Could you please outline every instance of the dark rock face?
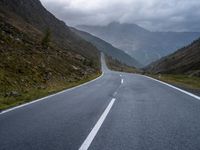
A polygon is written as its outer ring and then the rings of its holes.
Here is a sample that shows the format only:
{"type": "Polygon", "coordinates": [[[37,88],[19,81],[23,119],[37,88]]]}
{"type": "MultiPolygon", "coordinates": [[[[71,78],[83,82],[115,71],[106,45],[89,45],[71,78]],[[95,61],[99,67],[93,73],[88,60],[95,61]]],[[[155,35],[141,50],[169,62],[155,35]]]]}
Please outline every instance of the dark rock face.
{"type": "Polygon", "coordinates": [[[45,28],[49,26],[56,27],[62,24],[62,28],[68,28],[64,23],[58,20],[50,13],[44,8],[39,0],[4,0],[0,2],[0,4],[16,14],[20,16],[28,22],[34,25],[38,28],[42,30],[47,29],[45,28]]]}

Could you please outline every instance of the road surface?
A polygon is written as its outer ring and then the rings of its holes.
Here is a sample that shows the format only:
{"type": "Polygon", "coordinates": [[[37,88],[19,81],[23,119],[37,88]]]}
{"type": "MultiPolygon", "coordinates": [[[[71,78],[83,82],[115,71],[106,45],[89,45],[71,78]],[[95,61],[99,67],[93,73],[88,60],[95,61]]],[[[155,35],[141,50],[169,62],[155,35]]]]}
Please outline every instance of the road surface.
{"type": "Polygon", "coordinates": [[[86,149],[95,150],[196,150],[200,149],[200,103],[199,99],[182,92],[166,85],[141,75],[116,72],[108,70],[103,59],[102,66],[104,73],[101,77],[94,81],[79,87],[46,98],[25,106],[4,112],[0,114],[0,150],[74,150],[78,149],[82,150],[86,149]]]}

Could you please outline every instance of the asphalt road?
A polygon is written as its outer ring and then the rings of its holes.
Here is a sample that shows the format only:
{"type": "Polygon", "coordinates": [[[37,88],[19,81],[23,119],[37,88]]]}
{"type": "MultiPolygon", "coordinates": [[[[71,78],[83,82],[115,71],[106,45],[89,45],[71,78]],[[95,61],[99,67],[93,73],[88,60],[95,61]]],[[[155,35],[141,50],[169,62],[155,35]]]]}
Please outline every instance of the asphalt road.
{"type": "Polygon", "coordinates": [[[104,75],[98,79],[82,86],[75,88],[22,107],[0,114],[0,150],[74,150],[78,149],[105,150],[196,150],[200,149],[200,101],[196,98],[186,94],[173,88],[153,80],[140,75],[108,71],[104,61],[102,63],[104,75]]]}

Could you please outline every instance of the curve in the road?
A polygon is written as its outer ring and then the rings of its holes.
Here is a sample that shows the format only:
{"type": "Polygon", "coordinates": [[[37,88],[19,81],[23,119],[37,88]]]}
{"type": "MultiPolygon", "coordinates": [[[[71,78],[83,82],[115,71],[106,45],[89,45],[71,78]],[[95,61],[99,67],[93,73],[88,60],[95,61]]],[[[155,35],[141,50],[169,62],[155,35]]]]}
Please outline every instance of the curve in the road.
{"type": "Polygon", "coordinates": [[[40,99],[3,112],[0,116],[0,149],[3,150],[41,150],[45,149],[52,150],[81,149],[108,150],[112,149],[119,150],[123,149],[128,150],[136,149],[137,150],[150,149],[161,150],[174,150],[178,149],[185,150],[193,150],[200,149],[200,107],[199,97],[189,94],[184,91],[175,88],[170,85],[164,83],[142,75],[123,73],[110,71],[105,64],[104,58],[102,56],[102,69],[105,74],[93,81],[83,85],[40,99]]]}

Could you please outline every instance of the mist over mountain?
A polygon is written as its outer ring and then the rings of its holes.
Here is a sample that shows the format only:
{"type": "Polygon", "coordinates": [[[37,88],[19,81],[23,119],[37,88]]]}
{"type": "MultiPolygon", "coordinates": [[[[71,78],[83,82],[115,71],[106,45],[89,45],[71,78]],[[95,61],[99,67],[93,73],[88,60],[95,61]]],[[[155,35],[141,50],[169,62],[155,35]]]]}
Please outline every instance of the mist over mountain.
{"type": "Polygon", "coordinates": [[[108,56],[112,57],[113,59],[117,59],[118,61],[127,65],[137,67],[141,67],[141,64],[139,63],[132,57],[123,51],[119,49],[114,47],[110,44],[105,41],[86,32],[78,30],[74,28],[71,28],[72,31],[87,41],[90,42],[97,47],[98,51],[99,50],[108,56]]]}
{"type": "Polygon", "coordinates": [[[117,22],[113,22],[106,26],[93,26],[83,25],[77,26],[78,28],[82,30],[90,33],[110,43],[114,46],[120,49],[125,51],[128,54],[134,58],[144,66],[167,55],[188,44],[199,37],[200,33],[196,32],[152,32],[145,29],[135,24],[121,24],[117,22]]]}
{"type": "Polygon", "coordinates": [[[41,0],[45,7],[59,18],[65,21],[68,25],[74,26],[82,24],[87,25],[107,25],[112,22],[115,21],[122,23],[135,23],[149,30],[154,31],[196,31],[200,32],[200,22],[199,18],[200,10],[199,11],[200,4],[200,0],[137,0],[41,0]]]}

